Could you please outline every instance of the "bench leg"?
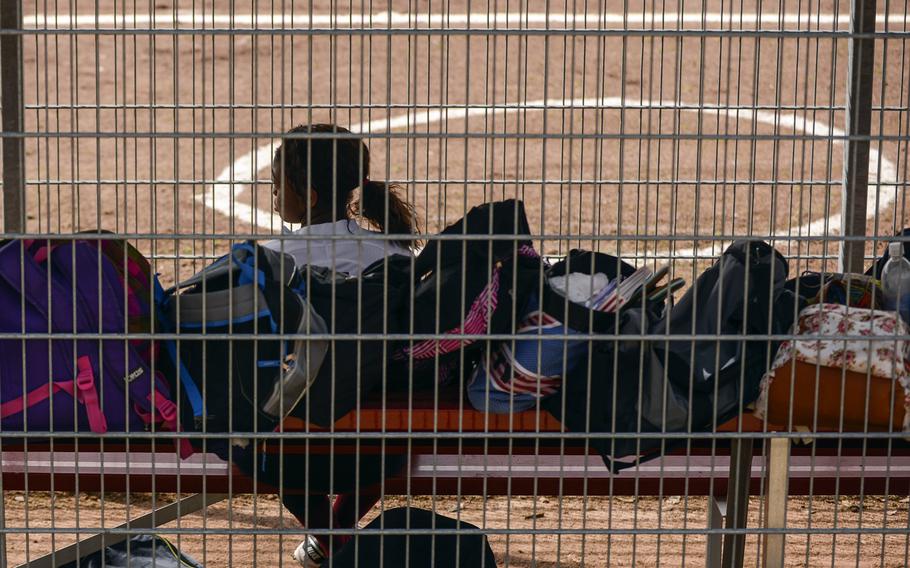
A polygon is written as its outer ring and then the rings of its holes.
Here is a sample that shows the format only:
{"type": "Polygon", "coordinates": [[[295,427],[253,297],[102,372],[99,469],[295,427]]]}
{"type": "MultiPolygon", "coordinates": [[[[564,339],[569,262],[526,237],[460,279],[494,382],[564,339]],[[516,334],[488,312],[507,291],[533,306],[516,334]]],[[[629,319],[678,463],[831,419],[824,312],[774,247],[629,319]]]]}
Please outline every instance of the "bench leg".
{"type": "MultiPolygon", "coordinates": [[[[727,504],[726,499],[711,495],[708,499],[708,529],[722,529],[727,515],[727,504]]],[[[707,555],[706,568],[721,568],[723,545],[723,535],[719,533],[710,533],[707,537],[707,555]]]]}
{"type": "MultiPolygon", "coordinates": [[[[730,465],[727,500],[726,529],[745,529],[747,524],[750,482],[752,473],[753,441],[747,438],[737,438],[731,442],[730,465]]],[[[723,568],[739,568],[743,566],[745,546],[745,534],[725,534],[723,538],[723,553],[722,564],[723,568]]]]}
{"type": "MultiPolygon", "coordinates": [[[[781,529],[786,528],[786,514],[788,491],[788,478],[790,443],[789,438],[773,438],[770,442],[770,450],[767,471],[768,479],[766,501],[766,528],[781,529]]],[[[764,568],[783,568],[785,553],[785,533],[765,534],[764,557],[764,568]]]]}
{"type": "MultiPolygon", "coordinates": [[[[116,527],[114,529],[151,529],[173,521],[181,517],[198,511],[227,498],[227,494],[211,493],[192,495],[138,517],[116,527]]],[[[126,533],[109,534],[105,531],[31,561],[17,568],[50,568],[72,562],[80,558],[127,539],[131,536],[126,533]]]]}

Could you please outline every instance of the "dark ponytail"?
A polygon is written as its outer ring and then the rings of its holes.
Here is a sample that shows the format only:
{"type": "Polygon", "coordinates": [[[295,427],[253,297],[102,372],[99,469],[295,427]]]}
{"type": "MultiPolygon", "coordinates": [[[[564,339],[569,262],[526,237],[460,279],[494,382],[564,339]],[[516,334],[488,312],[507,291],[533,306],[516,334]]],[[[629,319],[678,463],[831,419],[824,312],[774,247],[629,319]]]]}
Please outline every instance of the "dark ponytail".
{"type": "MultiPolygon", "coordinates": [[[[350,205],[349,212],[353,215],[360,215],[381,231],[393,235],[413,235],[417,230],[416,216],[413,206],[405,201],[398,195],[399,187],[385,182],[365,180],[361,187],[361,197],[359,202],[355,200],[350,205]],[[388,214],[386,214],[386,203],[388,203],[388,214]]],[[[401,246],[410,248],[417,244],[413,238],[394,241],[401,246]]]]}

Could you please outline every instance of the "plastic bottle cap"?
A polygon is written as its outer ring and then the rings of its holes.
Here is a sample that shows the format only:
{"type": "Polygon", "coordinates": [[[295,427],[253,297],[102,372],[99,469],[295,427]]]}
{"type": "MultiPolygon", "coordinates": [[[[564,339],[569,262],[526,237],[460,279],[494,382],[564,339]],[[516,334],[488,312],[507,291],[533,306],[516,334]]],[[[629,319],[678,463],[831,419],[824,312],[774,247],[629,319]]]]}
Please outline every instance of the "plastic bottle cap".
{"type": "Polygon", "coordinates": [[[898,258],[903,256],[903,247],[902,243],[898,242],[893,242],[889,244],[889,256],[894,258],[898,258]]]}

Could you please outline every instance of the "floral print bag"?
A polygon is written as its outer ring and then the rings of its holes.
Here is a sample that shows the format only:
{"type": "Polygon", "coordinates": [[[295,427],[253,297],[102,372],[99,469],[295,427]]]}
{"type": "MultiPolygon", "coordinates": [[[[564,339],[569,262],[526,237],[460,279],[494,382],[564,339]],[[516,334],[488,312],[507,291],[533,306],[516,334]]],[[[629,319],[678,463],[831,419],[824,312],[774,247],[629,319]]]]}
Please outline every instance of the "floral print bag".
{"type": "MultiPolygon", "coordinates": [[[[793,333],[806,338],[783,341],[770,369],[762,379],[760,396],[756,403],[756,415],[765,419],[769,414],[769,393],[779,372],[792,364],[800,368],[800,363],[809,364],[814,388],[816,368],[820,368],[819,375],[835,377],[837,385],[819,383],[819,390],[827,388],[840,388],[842,369],[859,375],[864,386],[867,376],[896,381],[902,388],[904,410],[903,425],[904,432],[910,432],[910,412],[906,411],[910,404],[910,342],[906,339],[910,333],[910,327],[894,312],[856,308],[837,304],[822,303],[809,306],[799,314],[793,333]],[[838,371],[831,375],[832,368],[838,371]],[[846,336],[840,339],[835,336],[846,336]]],[[[865,404],[864,399],[859,401],[844,397],[844,405],[860,403],[865,404]]],[[[782,387],[789,389],[789,383],[782,387]]]]}

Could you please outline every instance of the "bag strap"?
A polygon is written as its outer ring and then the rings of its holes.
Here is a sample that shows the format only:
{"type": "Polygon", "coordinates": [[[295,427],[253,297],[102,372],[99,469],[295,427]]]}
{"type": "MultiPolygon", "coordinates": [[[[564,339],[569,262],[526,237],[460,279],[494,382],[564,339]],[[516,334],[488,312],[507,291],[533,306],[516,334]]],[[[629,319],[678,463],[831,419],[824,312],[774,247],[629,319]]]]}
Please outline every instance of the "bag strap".
{"type": "MultiPolygon", "coordinates": [[[[195,418],[200,419],[204,416],[204,406],[203,399],[194,380],[190,375],[182,361],[178,358],[174,341],[167,340],[163,342],[173,362],[177,368],[180,382],[189,401],[195,418]]],[[[163,307],[165,300],[165,293],[156,275],[154,279],[154,286],[155,304],[158,315],[158,321],[167,329],[173,329],[171,323],[167,318],[163,307]]]]}
{"type": "Polygon", "coordinates": [[[178,374],[180,382],[189,401],[195,418],[202,418],[204,414],[204,406],[203,399],[194,380],[193,380],[182,361],[178,357],[176,351],[176,347],[173,341],[167,340],[164,344],[172,360],[178,368],[178,374]]]}
{"type": "Polygon", "coordinates": [[[246,242],[235,245],[232,249],[230,254],[234,265],[240,272],[238,284],[241,285],[251,284],[255,283],[261,290],[265,287],[265,274],[263,270],[255,268],[255,250],[250,243],[246,242]],[[245,251],[250,254],[244,259],[239,259],[237,253],[240,251],[245,251]]]}
{"type": "Polygon", "coordinates": [[[107,431],[107,426],[105,417],[101,409],[98,395],[95,384],[94,372],[88,357],[82,356],[77,361],[79,372],[76,378],[76,383],[79,390],[78,394],[85,406],[91,430],[97,433],[102,433],[107,431]]]}
{"type": "Polygon", "coordinates": [[[30,408],[51,397],[52,393],[62,391],[72,396],[85,406],[91,431],[97,433],[103,433],[107,431],[106,419],[100,406],[98,394],[96,389],[94,373],[89,357],[84,356],[77,358],[77,367],[78,371],[75,381],[69,380],[50,382],[30,391],[18,399],[11,400],[0,405],[0,419],[24,412],[25,408],[30,408]]]}
{"type": "MultiPolygon", "coordinates": [[[[244,285],[255,284],[261,291],[265,292],[267,286],[266,273],[260,268],[256,268],[256,250],[249,241],[234,246],[231,252],[231,256],[234,264],[240,271],[240,276],[238,280],[238,285],[242,286],[244,285]],[[245,259],[239,259],[236,253],[239,251],[245,251],[249,253],[245,259]]],[[[272,333],[278,333],[278,325],[270,308],[265,306],[268,311],[270,325],[272,333]]]]}
{"type": "Polygon", "coordinates": [[[168,431],[177,431],[178,425],[178,416],[176,404],[170,400],[156,388],[147,397],[154,412],[149,412],[145,410],[136,403],[133,410],[146,424],[161,423],[168,431]]]}
{"type": "MultiPolygon", "coordinates": [[[[138,405],[134,405],[134,411],[146,424],[150,424],[154,421],[159,422],[168,430],[174,432],[180,431],[178,419],[179,414],[176,404],[163,395],[156,387],[153,392],[148,395],[148,399],[155,410],[154,414],[146,411],[138,405]]],[[[185,459],[195,453],[188,439],[181,438],[175,441],[175,446],[181,458],[185,459]]]]}

